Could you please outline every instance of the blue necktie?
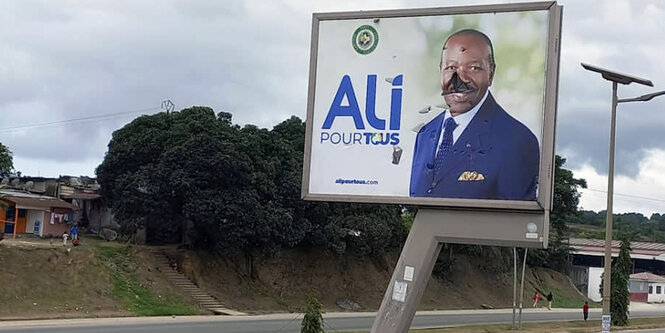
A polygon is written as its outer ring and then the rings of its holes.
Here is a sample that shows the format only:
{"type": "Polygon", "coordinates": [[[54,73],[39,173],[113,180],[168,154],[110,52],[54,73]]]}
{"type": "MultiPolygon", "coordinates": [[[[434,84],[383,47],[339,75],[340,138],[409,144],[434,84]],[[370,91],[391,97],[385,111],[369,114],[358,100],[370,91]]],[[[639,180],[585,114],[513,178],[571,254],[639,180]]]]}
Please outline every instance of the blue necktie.
{"type": "Polygon", "coordinates": [[[434,172],[435,176],[439,173],[445,159],[451,153],[453,145],[453,131],[457,126],[457,124],[452,117],[448,117],[444,122],[443,131],[444,131],[442,140],[437,152],[435,159],[435,165],[434,172]]]}

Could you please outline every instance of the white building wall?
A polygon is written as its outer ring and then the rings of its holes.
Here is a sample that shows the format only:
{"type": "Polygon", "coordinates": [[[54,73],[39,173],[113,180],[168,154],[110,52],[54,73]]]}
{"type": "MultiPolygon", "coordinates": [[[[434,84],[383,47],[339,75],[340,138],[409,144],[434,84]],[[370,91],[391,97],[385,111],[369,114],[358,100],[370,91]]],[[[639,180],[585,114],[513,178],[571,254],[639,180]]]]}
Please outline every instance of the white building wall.
{"type": "Polygon", "coordinates": [[[41,236],[43,232],[44,224],[43,218],[44,216],[44,212],[40,210],[27,209],[26,218],[26,233],[33,234],[41,236]],[[34,233],[35,225],[38,220],[38,226],[39,224],[38,232],[34,233]]]}
{"type": "Polygon", "coordinates": [[[600,293],[601,275],[603,272],[604,268],[600,267],[589,267],[588,276],[588,284],[587,297],[595,302],[598,302],[602,300],[602,296],[600,293]]]}
{"type": "Polygon", "coordinates": [[[652,289],[650,288],[652,292],[648,294],[648,302],[651,303],[664,303],[665,301],[665,283],[650,283],[649,286],[653,288],[652,289]]]}

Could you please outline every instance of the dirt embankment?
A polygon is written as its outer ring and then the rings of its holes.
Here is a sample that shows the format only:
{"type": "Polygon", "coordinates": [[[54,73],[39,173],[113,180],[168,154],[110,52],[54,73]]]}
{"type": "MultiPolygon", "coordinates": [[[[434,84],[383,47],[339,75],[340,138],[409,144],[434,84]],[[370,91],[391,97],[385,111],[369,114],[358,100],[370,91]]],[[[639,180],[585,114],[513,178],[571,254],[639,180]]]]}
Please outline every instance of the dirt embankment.
{"type": "Polygon", "coordinates": [[[68,253],[64,247],[56,248],[28,248],[1,246],[0,252],[0,318],[61,318],[84,317],[93,315],[127,315],[121,305],[110,297],[112,285],[108,274],[92,249],[78,248],[68,253]]]}
{"type": "MultiPolygon", "coordinates": [[[[275,257],[230,257],[195,251],[178,250],[173,247],[163,247],[179,264],[180,268],[196,283],[230,308],[249,313],[302,311],[307,295],[319,295],[327,311],[359,310],[364,311],[376,310],[379,306],[398,257],[396,253],[377,258],[359,258],[352,256],[337,256],[315,251],[294,250],[286,251],[275,257]]],[[[0,319],[100,317],[107,316],[132,316],[125,303],[114,296],[114,284],[109,267],[90,240],[68,252],[61,244],[50,244],[44,243],[37,247],[0,243],[0,319]]],[[[443,278],[431,278],[420,304],[420,309],[478,309],[483,307],[508,308],[512,306],[512,272],[494,273],[486,271],[487,264],[475,257],[457,257],[455,263],[443,278]]],[[[166,279],[156,267],[155,256],[148,246],[133,246],[130,251],[138,282],[149,289],[153,295],[179,295],[192,304],[185,294],[166,279]]],[[[560,299],[582,302],[583,298],[572,289],[564,276],[553,271],[535,268],[527,270],[524,306],[531,307],[531,297],[536,289],[542,294],[552,291],[555,295],[555,307],[560,299]]],[[[103,243],[107,246],[115,243],[103,243]]]]}
{"type": "MultiPolygon", "coordinates": [[[[252,313],[283,311],[297,311],[303,308],[307,294],[319,295],[327,311],[344,311],[340,304],[347,308],[358,305],[357,310],[375,310],[379,307],[398,257],[396,253],[377,258],[359,258],[351,256],[340,257],[320,252],[296,250],[286,251],[273,258],[223,257],[189,251],[172,250],[170,255],[182,262],[185,274],[228,306],[241,311],[252,313]]],[[[512,269],[505,273],[491,273],[483,268],[487,265],[478,258],[459,256],[445,278],[431,278],[419,306],[420,310],[447,309],[479,309],[484,307],[507,308],[512,307],[512,269]]],[[[555,296],[555,305],[563,300],[583,303],[583,297],[572,289],[566,277],[551,270],[536,268],[527,269],[524,294],[524,307],[531,307],[531,298],[536,290],[542,295],[552,291],[555,296]]]]}
{"type": "MultiPolygon", "coordinates": [[[[63,246],[61,240],[52,242],[47,239],[5,239],[0,245],[0,320],[21,319],[104,317],[135,316],[136,314],[128,309],[128,303],[114,295],[118,293],[117,281],[112,278],[112,269],[99,253],[99,242],[105,247],[123,248],[125,244],[101,242],[93,239],[83,239],[81,247],[63,246]]],[[[134,280],[143,287],[148,288],[154,297],[175,296],[196,307],[193,301],[188,298],[161,273],[155,269],[154,257],[147,247],[135,247],[130,247],[128,260],[133,272],[134,280]]],[[[208,313],[199,308],[201,314],[208,313]]]]}

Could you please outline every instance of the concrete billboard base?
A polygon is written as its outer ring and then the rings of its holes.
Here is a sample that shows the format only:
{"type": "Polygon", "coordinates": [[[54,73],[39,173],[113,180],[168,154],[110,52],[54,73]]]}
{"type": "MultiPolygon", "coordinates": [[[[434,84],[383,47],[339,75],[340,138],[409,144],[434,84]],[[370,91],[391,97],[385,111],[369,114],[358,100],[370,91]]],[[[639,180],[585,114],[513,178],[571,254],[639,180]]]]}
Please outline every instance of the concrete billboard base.
{"type": "Polygon", "coordinates": [[[547,211],[543,212],[474,211],[462,210],[428,209],[421,208],[416,215],[413,225],[396,266],[371,330],[372,333],[403,333],[408,331],[438,256],[442,243],[455,243],[520,247],[543,248],[547,247],[547,237],[549,224],[547,211]]]}

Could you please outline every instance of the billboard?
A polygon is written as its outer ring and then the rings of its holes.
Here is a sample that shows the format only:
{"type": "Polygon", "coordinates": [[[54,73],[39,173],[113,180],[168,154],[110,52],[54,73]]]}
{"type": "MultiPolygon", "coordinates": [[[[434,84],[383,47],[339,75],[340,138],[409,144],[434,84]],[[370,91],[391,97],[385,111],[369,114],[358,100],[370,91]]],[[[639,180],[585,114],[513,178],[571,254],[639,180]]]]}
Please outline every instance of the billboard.
{"type": "Polygon", "coordinates": [[[554,134],[559,55],[560,17],[554,14],[554,2],[336,13],[315,13],[313,17],[306,141],[303,180],[303,199],[315,200],[414,204],[451,207],[490,208],[529,210],[548,210],[551,202],[554,134]]]}

